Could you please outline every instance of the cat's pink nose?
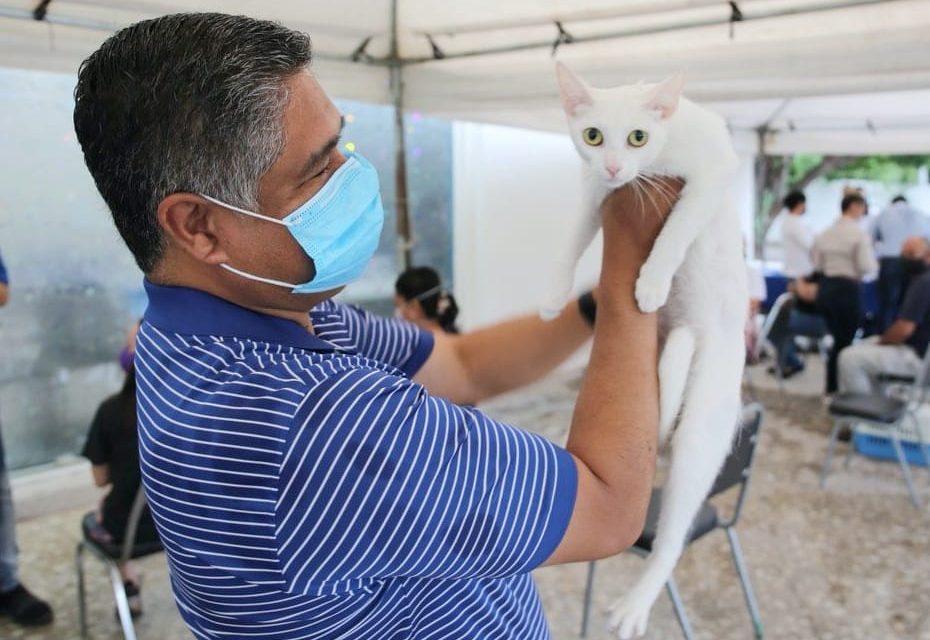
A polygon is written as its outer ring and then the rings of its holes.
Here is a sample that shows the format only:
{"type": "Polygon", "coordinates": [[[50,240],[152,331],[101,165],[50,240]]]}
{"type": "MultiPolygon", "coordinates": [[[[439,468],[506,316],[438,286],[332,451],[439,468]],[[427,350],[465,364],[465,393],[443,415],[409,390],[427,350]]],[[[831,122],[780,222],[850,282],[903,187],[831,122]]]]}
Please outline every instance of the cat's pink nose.
{"type": "Polygon", "coordinates": [[[606,165],[606,169],[610,176],[612,178],[616,177],[620,170],[620,166],[615,164],[606,165]]]}

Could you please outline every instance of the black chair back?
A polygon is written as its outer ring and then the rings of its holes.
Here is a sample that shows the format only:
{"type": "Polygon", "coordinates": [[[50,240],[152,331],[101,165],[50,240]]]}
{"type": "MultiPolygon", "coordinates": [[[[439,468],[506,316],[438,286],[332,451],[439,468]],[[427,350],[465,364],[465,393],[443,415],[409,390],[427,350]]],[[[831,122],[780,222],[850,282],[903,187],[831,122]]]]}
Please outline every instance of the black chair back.
{"type": "Polygon", "coordinates": [[[741,485],[740,492],[730,525],[734,524],[739,518],[750,476],[763,418],[763,407],[756,402],[743,407],[741,418],[741,425],[735,436],[732,449],[718,475],[709,495],[711,497],[728,490],[737,484],[741,485]]]}

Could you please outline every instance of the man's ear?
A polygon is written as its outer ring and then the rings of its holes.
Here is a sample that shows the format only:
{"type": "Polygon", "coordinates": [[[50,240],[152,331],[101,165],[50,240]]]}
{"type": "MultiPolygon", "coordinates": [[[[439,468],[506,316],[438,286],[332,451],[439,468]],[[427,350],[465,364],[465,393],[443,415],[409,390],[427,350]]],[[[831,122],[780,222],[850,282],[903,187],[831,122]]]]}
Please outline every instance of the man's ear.
{"type": "Polygon", "coordinates": [[[230,214],[220,211],[220,207],[195,194],[187,193],[174,193],[163,199],[159,205],[157,214],[159,223],[166,235],[174,245],[197,260],[213,265],[228,262],[228,257],[219,239],[216,217],[230,214]]]}

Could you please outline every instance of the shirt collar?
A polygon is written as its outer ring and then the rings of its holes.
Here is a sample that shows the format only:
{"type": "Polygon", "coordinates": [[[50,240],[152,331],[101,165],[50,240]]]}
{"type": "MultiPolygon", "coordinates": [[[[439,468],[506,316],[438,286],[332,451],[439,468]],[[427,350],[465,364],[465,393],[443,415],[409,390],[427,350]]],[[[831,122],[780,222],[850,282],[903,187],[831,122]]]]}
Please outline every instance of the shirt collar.
{"type": "Polygon", "coordinates": [[[145,320],[158,328],[168,332],[190,335],[219,336],[254,340],[291,346],[313,351],[328,352],[336,351],[336,346],[308,332],[305,328],[290,320],[256,312],[237,305],[200,290],[190,288],[157,285],[146,279],[144,283],[149,303],[145,315],[145,320]]]}

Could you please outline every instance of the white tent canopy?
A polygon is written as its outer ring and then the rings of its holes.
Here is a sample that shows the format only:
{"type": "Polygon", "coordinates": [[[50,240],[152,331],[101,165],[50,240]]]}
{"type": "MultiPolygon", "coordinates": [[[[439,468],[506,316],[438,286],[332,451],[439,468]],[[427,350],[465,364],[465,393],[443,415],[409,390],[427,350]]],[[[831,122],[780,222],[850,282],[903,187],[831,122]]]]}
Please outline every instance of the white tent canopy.
{"type": "Polygon", "coordinates": [[[389,67],[398,64],[403,68],[404,107],[448,117],[562,131],[563,121],[552,76],[552,45],[561,38],[556,54],[597,86],[655,80],[681,69],[688,75],[688,95],[721,111],[744,146],[770,153],[809,151],[829,153],[919,153],[930,149],[930,0],[743,0],[735,3],[743,19],[734,23],[731,3],[718,0],[472,0],[463,3],[419,0],[357,0],[342,2],[211,0],[51,0],[0,0],[0,65],[71,72],[110,32],[138,20],[177,11],[214,10],[272,18],[312,34],[316,55],[315,70],[333,96],[376,102],[391,102],[389,67]],[[46,7],[43,21],[33,19],[37,5],[46,7]],[[397,56],[391,56],[392,34],[396,33],[397,56]]]}

